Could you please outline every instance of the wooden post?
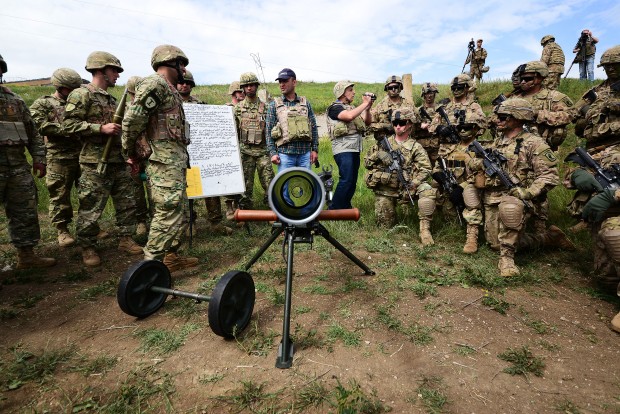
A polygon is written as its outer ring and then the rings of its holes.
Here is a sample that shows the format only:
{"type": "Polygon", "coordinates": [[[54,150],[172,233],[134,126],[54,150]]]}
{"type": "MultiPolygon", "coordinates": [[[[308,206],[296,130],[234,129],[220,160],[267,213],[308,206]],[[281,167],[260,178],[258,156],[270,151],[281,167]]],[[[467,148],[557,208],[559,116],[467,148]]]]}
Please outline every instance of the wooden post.
{"type": "Polygon", "coordinates": [[[413,96],[413,92],[412,75],[410,74],[404,74],[402,77],[403,85],[403,89],[402,94],[404,99],[408,102],[413,105],[414,103],[413,96]]]}

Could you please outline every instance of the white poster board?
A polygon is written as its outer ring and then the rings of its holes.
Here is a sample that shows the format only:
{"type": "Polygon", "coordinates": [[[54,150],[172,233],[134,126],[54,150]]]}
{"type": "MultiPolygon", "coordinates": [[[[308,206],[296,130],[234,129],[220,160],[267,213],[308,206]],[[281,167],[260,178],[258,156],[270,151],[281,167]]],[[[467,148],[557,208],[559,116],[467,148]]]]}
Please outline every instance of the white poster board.
{"type": "Polygon", "coordinates": [[[225,105],[215,105],[193,104],[184,103],[183,106],[187,120],[190,125],[190,138],[191,142],[188,148],[191,168],[187,170],[188,197],[193,199],[214,196],[240,194],[245,191],[245,187],[235,121],[233,114],[233,107],[225,105]]]}

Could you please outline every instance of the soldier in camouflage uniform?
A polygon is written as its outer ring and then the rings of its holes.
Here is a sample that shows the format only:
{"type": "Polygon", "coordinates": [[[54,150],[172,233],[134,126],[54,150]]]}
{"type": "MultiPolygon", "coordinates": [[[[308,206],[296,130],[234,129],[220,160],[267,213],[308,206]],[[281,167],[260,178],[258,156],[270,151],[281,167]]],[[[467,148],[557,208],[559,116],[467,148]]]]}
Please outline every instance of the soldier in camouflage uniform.
{"type": "Polygon", "coordinates": [[[332,145],[332,152],[338,168],[339,180],[329,209],[349,209],[353,207],[351,202],[356,190],[358,173],[360,164],[360,153],[362,149],[363,140],[362,136],[366,128],[371,122],[371,116],[370,109],[373,103],[374,95],[367,93],[363,95],[361,104],[355,108],[351,105],[355,96],[354,83],[344,80],[336,83],[333,90],[336,100],[327,109],[326,113],[328,132],[332,145]]]}
{"type": "MultiPolygon", "coordinates": [[[[594,243],[594,274],[601,288],[610,293],[617,290],[620,279],[620,209],[617,202],[618,194],[613,190],[603,188],[588,171],[581,168],[573,169],[568,172],[567,188],[579,190],[569,208],[573,214],[579,215],[589,222],[589,227],[594,243]]],[[[586,139],[586,148],[595,160],[605,169],[620,162],[620,44],[607,50],[602,54],[600,64],[606,72],[607,79],[584,96],[575,106],[580,109],[575,129],[578,135],[586,139]]],[[[612,323],[614,329],[620,332],[620,316],[616,316],[612,323]]]]}
{"type": "Polygon", "coordinates": [[[561,77],[564,71],[565,57],[563,50],[555,41],[555,37],[552,35],[546,35],[541,40],[541,44],[543,47],[542,54],[540,60],[548,66],[549,74],[545,80],[544,86],[550,90],[557,90],[559,86],[561,77]]]}
{"type": "Polygon", "coordinates": [[[189,223],[186,172],[189,165],[189,158],[187,150],[189,139],[181,97],[176,88],[179,79],[184,79],[185,67],[189,62],[185,54],[177,47],[170,45],[161,45],[152,50],[151,65],[156,73],[144,78],[137,86],[135,99],[123,121],[123,134],[122,139],[123,149],[128,157],[128,163],[133,165],[137,163],[136,143],[139,135],[146,131],[148,143],[152,152],[149,158],[146,172],[151,190],[153,207],[153,216],[148,240],[144,250],[144,260],[162,260],[171,272],[198,265],[198,259],[194,257],[184,257],[177,254],[189,223]]]}
{"type": "MultiPolygon", "coordinates": [[[[399,95],[403,89],[403,85],[401,77],[394,75],[388,77],[384,85],[384,90],[388,94],[377,104],[376,104],[371,112],[372,120],[369,130],[373,133],[376,139],[381,139],[385,136],[394,134],[394,129],[391,122],[391,115],[395,110],[407,107],[413,109],[415,108],[399,95]]],[[[415,118],[418,119],[417,113],[415,118]]]]}
{"type": "Polygon", "coordinates": [[[468,56],[465,64],[470,63],[470,76],[474,81],[477,79],[482,80],[483,74],[489,69],[485,67],[485,63],[487,56],[487,51],[482,47],[483,39],[478,39],[476,43],[476,49],[471,52],[468,56]]]}
{"type": "Polygon", "coordinates": [[[226,104],[227,105],[234,106],[245,99],[245,94],[238,81],[233,81],[230,85],[228,91],[228,95],[232,96],[231,97],[231,102],[226,104]]]}
{"type": "MultiPolygon", "coordinates": [[[[265,124],[266,104],[258,99],[257,90],[260,83],[256,75],[251,72],[241,74],[239,83],[246,97],[233,108],[234,112],[240,145],[241,157],[246,190],[239,200],[239,209],[253,209],[254,178],[256,173],[267,198],[269,184],[274,177],[274,173],[265,140],[265,124]]],[[[227,199],[227,207],[234,211],[232,204],[227,199]]]]}
{"type": "Polygon", "coordinates": [[[52,74],[51,81],[56,90],[53,95],[44,96],[34,101],[30,108],[32,117],[37,125],[39,134],[46,137],[47,165],[46,185],[49,193],[49,215],[52,223],[57,229],[59,247],[67,247],[72,245],[76,242],[69,232],[68,227],[73,218],[73,210],[71,202],[71,191],[73,187],[77,187],[80,171],[79,156],[82,144],[78,137],[63,133],[62,125],[67,97],[75,89],[81,86],[82,82],[81,76],[74,69],[64,68],[59,68],[52,74]]]}
{"type": "Polygon", "coordinates": [[[438,156],[438,151],[440,143],[438,137],[428,131],[428,128],[432,121],[435,114],[435,102],[438,91],[436,84],[427,82],[422,85],[421,91],[421,95],[423,102],[421,106],[417,108],[419,115],[419,121],[415,126],[415,135],[417,142],[421,144],[427,152],[431,161],[432,166],[434,166],[438,156]]]}
{"type": "MultiPolygon", "coordinates": [[[[24,101],[17,95],[4,86],[0,85],[0,201],[4,206],[8,224],[9,235],[12,243],[18,251],[17,269],[39,268],[54,266],[56,262],[55,258],[40,257],[34,254],[33,248],[40,239],[40,230],[37,212],[37,191],[24,150],[26,147],[32,158],[32,172],[43,178],[46,174],[46,166],[45,161],[46,151],[43,139],[37,132],[36,126],[24,101]]],[[[7,73],[7,64],[0,55],[0,75],[7,73]]]]}
{"type": "MultiPolygon", "coordinates": [[[[485,132],[487,125],[487,121],[485,115],[473,105],[466,109],[465,116],[460,118],[453,112],[447,112],[451,122],[456,128],[461,141],[457,143],[442,142],[437,156],[445,160],[446,167],[453,173],[462,190],[462,196],[464,204],[464,208],[461,214],[467,225],[466,231],[467,235],[466,242],[463,249],[463,253],[472,254],[478,251],[478,242],[479,228],[483,223],[481,192],[474,184],[474,176],[467,166],[471,159],[471,155],[468,149],[471,142],[485,132]]],[[[450,200],[450,195],[442,191],[436,202],[443,207],[444,214],[453,216],[457,214],[454,204],[450,200]]],[[[433,177],[437,177],[443,170],[439,162],[433,168],[433,177]]],[[[439,183],[435,181],[432,187],[437,188],[439,183]]]]}
{"type": "Polygon", "coordinates": [[[88,266],[100,266],[100,258],[95,249],[98,234],[100,230],[98,222],[110,196],[113,200],[116,213],[116,220],[120,237],[118,249],[131,254],[140,254],[142,250],[131,237],[136,228],[136,215],[135,186],[121,153],[121,144],[120,140],[121,126],[112,122],[116,107],[116,99],[106,91],[115,85],[119,75],[123,70],[119,60],[108,52],[97,51],[90,54],[87,59],[85,69],[93,75],[92,82],[75,90],[68,96],[65,108],[65,116],[62,126],[65,133],[73,135],[82,139],[83,145],[79,158],[81,171],[78,187],[79,208],[76,228],[77,232],[77,242],[82,248],[83,263],[88,266]],[[107,167],[103,175],[96,171],[108,139],[112,139],[107,167]]]}
{"type": "MultiPolygon", "coordinates": [[[[552,226],[545,233],[532,235],[525,233],[525,222],[530,212],[531,201],[554,188],[559,182],[556,156],[542,138],[525,130],[523,125],[534,120],[534,111],[531,104],[523,98],[509,98],[496,108],[499,136],[491,146],[508,160],[503,168],[517,186],[509,190],[495,177],[487,177],[484,186],[484,197],[485,235],[492,248],[499,248],[500,258],[498,266],[501,276],[506,277],[519,275],[520,271],[513,261],[516,249],[536,247],[574,247],[559,228],[552,226]]],[[[482,162],[478,157],[469,162],[469,167],[473,172],[484,169],[482,162]]]]}
{"type": "MultiPolygon", "coordinates": [[[[430,245],[434,244],[430,229],[432,215],[435,209],[435,191],[428,182],[431,168],[430,160],[424,148],[410,136],[416,116],[411,108],[396,109],[392,114],[392,124],[396,134],[387,138],[393,151],[398,151],[402,155],[400,165],[410,193],[418,198],[418,215],[420,222],[420,237],[423,245],[430,245]]],[[[396,224],[396,206],[398,201],[407,206],[410,202],[405,187],[399,182],[396,171],[390,171],[389,167],[393,160],[389,153],[377,142],[369,150],[365,158],[365,168],[369,170],[365,178],[366,185],[375,193],[375,212],[378,226],[390,228],[396,224]]]]}

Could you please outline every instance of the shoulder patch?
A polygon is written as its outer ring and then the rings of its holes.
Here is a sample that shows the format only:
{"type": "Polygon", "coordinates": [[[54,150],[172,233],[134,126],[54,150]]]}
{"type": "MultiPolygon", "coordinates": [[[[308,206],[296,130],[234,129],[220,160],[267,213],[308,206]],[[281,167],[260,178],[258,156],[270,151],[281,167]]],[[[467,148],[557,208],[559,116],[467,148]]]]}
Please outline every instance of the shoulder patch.
{"type": "Polygon", "coordinates": [[[75,105],[72,103],[67,103],[65,107],[65,111],[73,111],[75,109],[75,105]]]}
{"type": "Polygon", "coordinates": [[[153,91],[147,95],[144,99],[143,101],[144,107],[148,110],[152,110],[154,109],[161,103],[155,91],[153,91]]]}
{"type": "Polygon", "coordinates": [[[553,162],[557,162],[557,158],[552,150],[549,148],[542,152],[544,153],[540,154],[545,157],[548,161],[553,162]]]}

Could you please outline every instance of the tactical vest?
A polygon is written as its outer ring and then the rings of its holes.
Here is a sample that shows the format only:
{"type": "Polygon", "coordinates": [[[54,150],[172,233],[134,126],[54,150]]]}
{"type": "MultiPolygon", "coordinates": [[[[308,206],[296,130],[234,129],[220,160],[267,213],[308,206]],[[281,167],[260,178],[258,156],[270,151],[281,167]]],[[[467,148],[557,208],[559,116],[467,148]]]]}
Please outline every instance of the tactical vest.
{"type": "Polygon", "coordinates": [[[179,93],[175,90],[170,89],[174,98],[172,104],[167,108],[160,108],[156,114],[150,116],[147,128],[147,136],[149,140],[154,141],[160,140],[165,141],[176,141],[189,146],[189,125],[186,120],[182,105],[183,101],[179,93]]]}
{"type": "MultiPolygon", "coordinates": [[[[89,123],[103,125],[112,122],[116,107],[116,99],[111,95],[101,93],[96,86],[91,83],[84,86],[90,93],[90,107],[85,120],[89,123]]],[[[107,141],[108,136],[104,134],[98,134],[85,137],[85,140],[97,144],[101,144],[107,141]]],[[[114,143],[120,145],[120,135],[117,140],[116,138],[114,143]]]]}
{"type": "Polygon", "coordinates": [[[261,101],[258,106],[245,100],[238,105],[240,112],[240,139],[243,144],[247,144],[256,145],[260,144],[263,140],[265,129],[265,104],[261,101]]]}
{"type": "MultiPolygon", "coordinates": [[[[566,126],[552,126],[544,123],[531,123],[529,129],[532,132],[541,136],[549,145],[554,151],[563,143],[567,136],[567,131],[566,126]]],[[[535,111],[542,110],[550,111],[553,103],[561,101],[563,97],[560,92],[551,90],[546,90],[547,93],[538,93],[530,97],[522,97],[531,103],[535,111]]]]}
{"type": "MultiPolygon", "coordinates": [[[[332,119],[328,116],[326,116],[327,122],[328,133],[331,140],[349,135],[360,134],[364,132],[365,128],[365,124],[359,115],[353,121],[347,122],[332,119]]],[[[330,109],[335,105],[342,105],[345,110],[349,110],[354,109],[353,106],[343,104],[338,101],[336,101],[328,107],[326,112],[329,113],[330,109]]]]}
{"type": "Polygon", "coordinates": [[[584,132],[584,136],[587,141],[587,148],[603,145],[614,145],[620,143],[620,114],[615,111],[608,110],[613,104],[617,105],[620,100],[620,92],[612,91],[609,85],[610,81],[606,81],[595,89],[598,97],[591,105],[586,114],[586,126],[584,132]]]}
{"type": "Polygon", "coordinates": [[[286,145],[290,142],[297,141],[312,141],[312,137],[309,118],[307,101],[304,96],[299,96],[299,102],[292,106],[286,106],[281,97],[274,98],[278,122],[271,132],[272,136],[275,140],[276,146],[286,145]]]}
{"type": "Polygon", "coordinates": [[[17,145],[24,146],[28,144],[28,139],[27,132],[23,120],[25,104],[11,91],[4,87],[0,87],[0,119],[0,146],[6,146],[17,145]]]}
{"type": "Polygon", "coordinates": [[[564,54],[561,49],[560,46],[555,43],[553,43],[549,46],[550,48],[550,52],[549,61],[544,63],[547,63],[547,65],[562,65],[562,67],[565,63],[565,58],[564,54]]]}

